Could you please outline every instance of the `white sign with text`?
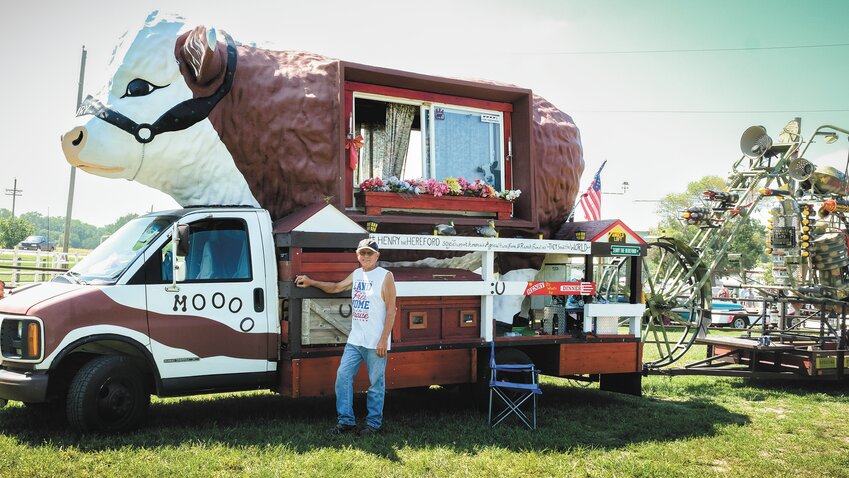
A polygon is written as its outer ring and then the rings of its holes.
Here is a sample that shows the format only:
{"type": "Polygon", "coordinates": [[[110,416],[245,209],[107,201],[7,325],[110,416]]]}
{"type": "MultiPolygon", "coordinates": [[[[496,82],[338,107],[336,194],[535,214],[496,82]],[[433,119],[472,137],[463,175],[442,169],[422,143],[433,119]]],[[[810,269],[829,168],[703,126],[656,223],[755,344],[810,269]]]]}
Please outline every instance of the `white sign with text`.
{"type": "Polygon", "coordinates": [[[376,240],[381,249],[429,250],[448,251],[456,250],[467,251],[490,251],[495,252],[581,254],[586,255],[590,254],[591,243],[586,241],[569,241],[534,239],[470,237],[457,236],[417,235],[391,234],[371,234],[372,238],[376,240]]]}

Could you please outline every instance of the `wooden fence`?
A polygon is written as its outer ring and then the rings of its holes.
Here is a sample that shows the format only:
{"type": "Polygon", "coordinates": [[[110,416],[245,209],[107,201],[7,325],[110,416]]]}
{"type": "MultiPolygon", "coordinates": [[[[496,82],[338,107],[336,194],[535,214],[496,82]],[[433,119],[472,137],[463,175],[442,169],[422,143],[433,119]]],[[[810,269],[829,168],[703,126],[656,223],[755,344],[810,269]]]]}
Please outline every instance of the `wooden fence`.
{"type": "Polygon", "coordinates": [[[12,288],[31,283],[50,281],[56,276],[71,268],[85,257],[86,253],[70,253],[35,251],[27,251],[15,249],[0,249],[0,280],[4,281],[7,287],[12,288]]]}

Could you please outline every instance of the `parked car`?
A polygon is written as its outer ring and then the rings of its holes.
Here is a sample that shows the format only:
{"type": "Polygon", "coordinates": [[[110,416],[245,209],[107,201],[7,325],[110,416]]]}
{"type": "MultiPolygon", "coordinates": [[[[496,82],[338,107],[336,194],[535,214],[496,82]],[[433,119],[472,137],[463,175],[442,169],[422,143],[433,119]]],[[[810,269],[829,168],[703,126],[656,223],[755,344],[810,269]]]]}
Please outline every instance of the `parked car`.
{"type": "Polygon", "coordinates": [[[17,245],[18,249],[28,250],[51,251],[55,249],[53,241],[51,242],[44,236],[32,235],[34,236],[29,236],[17,245]]]}
{"type": "MultiPolygon", "coordinates": [[[[732,327],[736,329],[743,329],[752,324],[760,324],[760,314],[752,314],[740,304],[735,302],[722,301],[713,299],[711,306],[711,325],[719,327],[732,327]]],[[[683,319],[689,319],[689,313],[688,309],[680,308],[671,309],[672,311],[679,314],[683,319]]]]}

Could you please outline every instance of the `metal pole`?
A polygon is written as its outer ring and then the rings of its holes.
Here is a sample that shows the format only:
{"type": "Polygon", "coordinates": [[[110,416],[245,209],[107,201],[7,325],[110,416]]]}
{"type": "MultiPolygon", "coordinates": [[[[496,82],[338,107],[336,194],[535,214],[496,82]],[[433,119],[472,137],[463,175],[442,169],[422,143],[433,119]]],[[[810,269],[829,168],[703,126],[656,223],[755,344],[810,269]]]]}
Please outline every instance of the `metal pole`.
{"type": "Polygon", "coordinates": [[[17,185],[17,179],[15,178],[13,183],[12,196],[13,201],[12,208],[12,218],[16,217],[15,216],[15,212],[16,198],[18,196],[17,185]]]}
{"type": "MultiPolygon", "coordinates": [[[[75,179],[76,167],[71,166],[67,205],[65,220],[63,251],[64,253],[68,253],[71,220],[72,214],[75,179]]],[[[86,50],[83,45],[82,49],[80,71],[78,87],[77,106],[78,110],[82,102],[86,57],[86,50]]]]}
{"type": "Polygon", "coordinates": [[[13,184],[13,189],[6,189],[6,195],[12,196],[13,203],[12,204],[12,218],[16,217],[15,216],[16,202],[16,197],[22,195],[22,190],[17,189],[17,180],[15,177],[13,184]]]}

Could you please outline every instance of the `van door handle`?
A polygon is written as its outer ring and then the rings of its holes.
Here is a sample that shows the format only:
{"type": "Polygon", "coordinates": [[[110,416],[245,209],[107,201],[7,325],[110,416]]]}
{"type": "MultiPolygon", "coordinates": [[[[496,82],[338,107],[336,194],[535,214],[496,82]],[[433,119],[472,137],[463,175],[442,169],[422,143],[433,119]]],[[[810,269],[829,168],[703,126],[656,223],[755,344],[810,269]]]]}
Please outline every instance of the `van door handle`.
{"type": "Polygon", "coordinates": [[[255,288],[253,292],[254,304],[254,308],[255,312],[259,313],[264,311],[264,292],[262,288],[255,288]]]}

